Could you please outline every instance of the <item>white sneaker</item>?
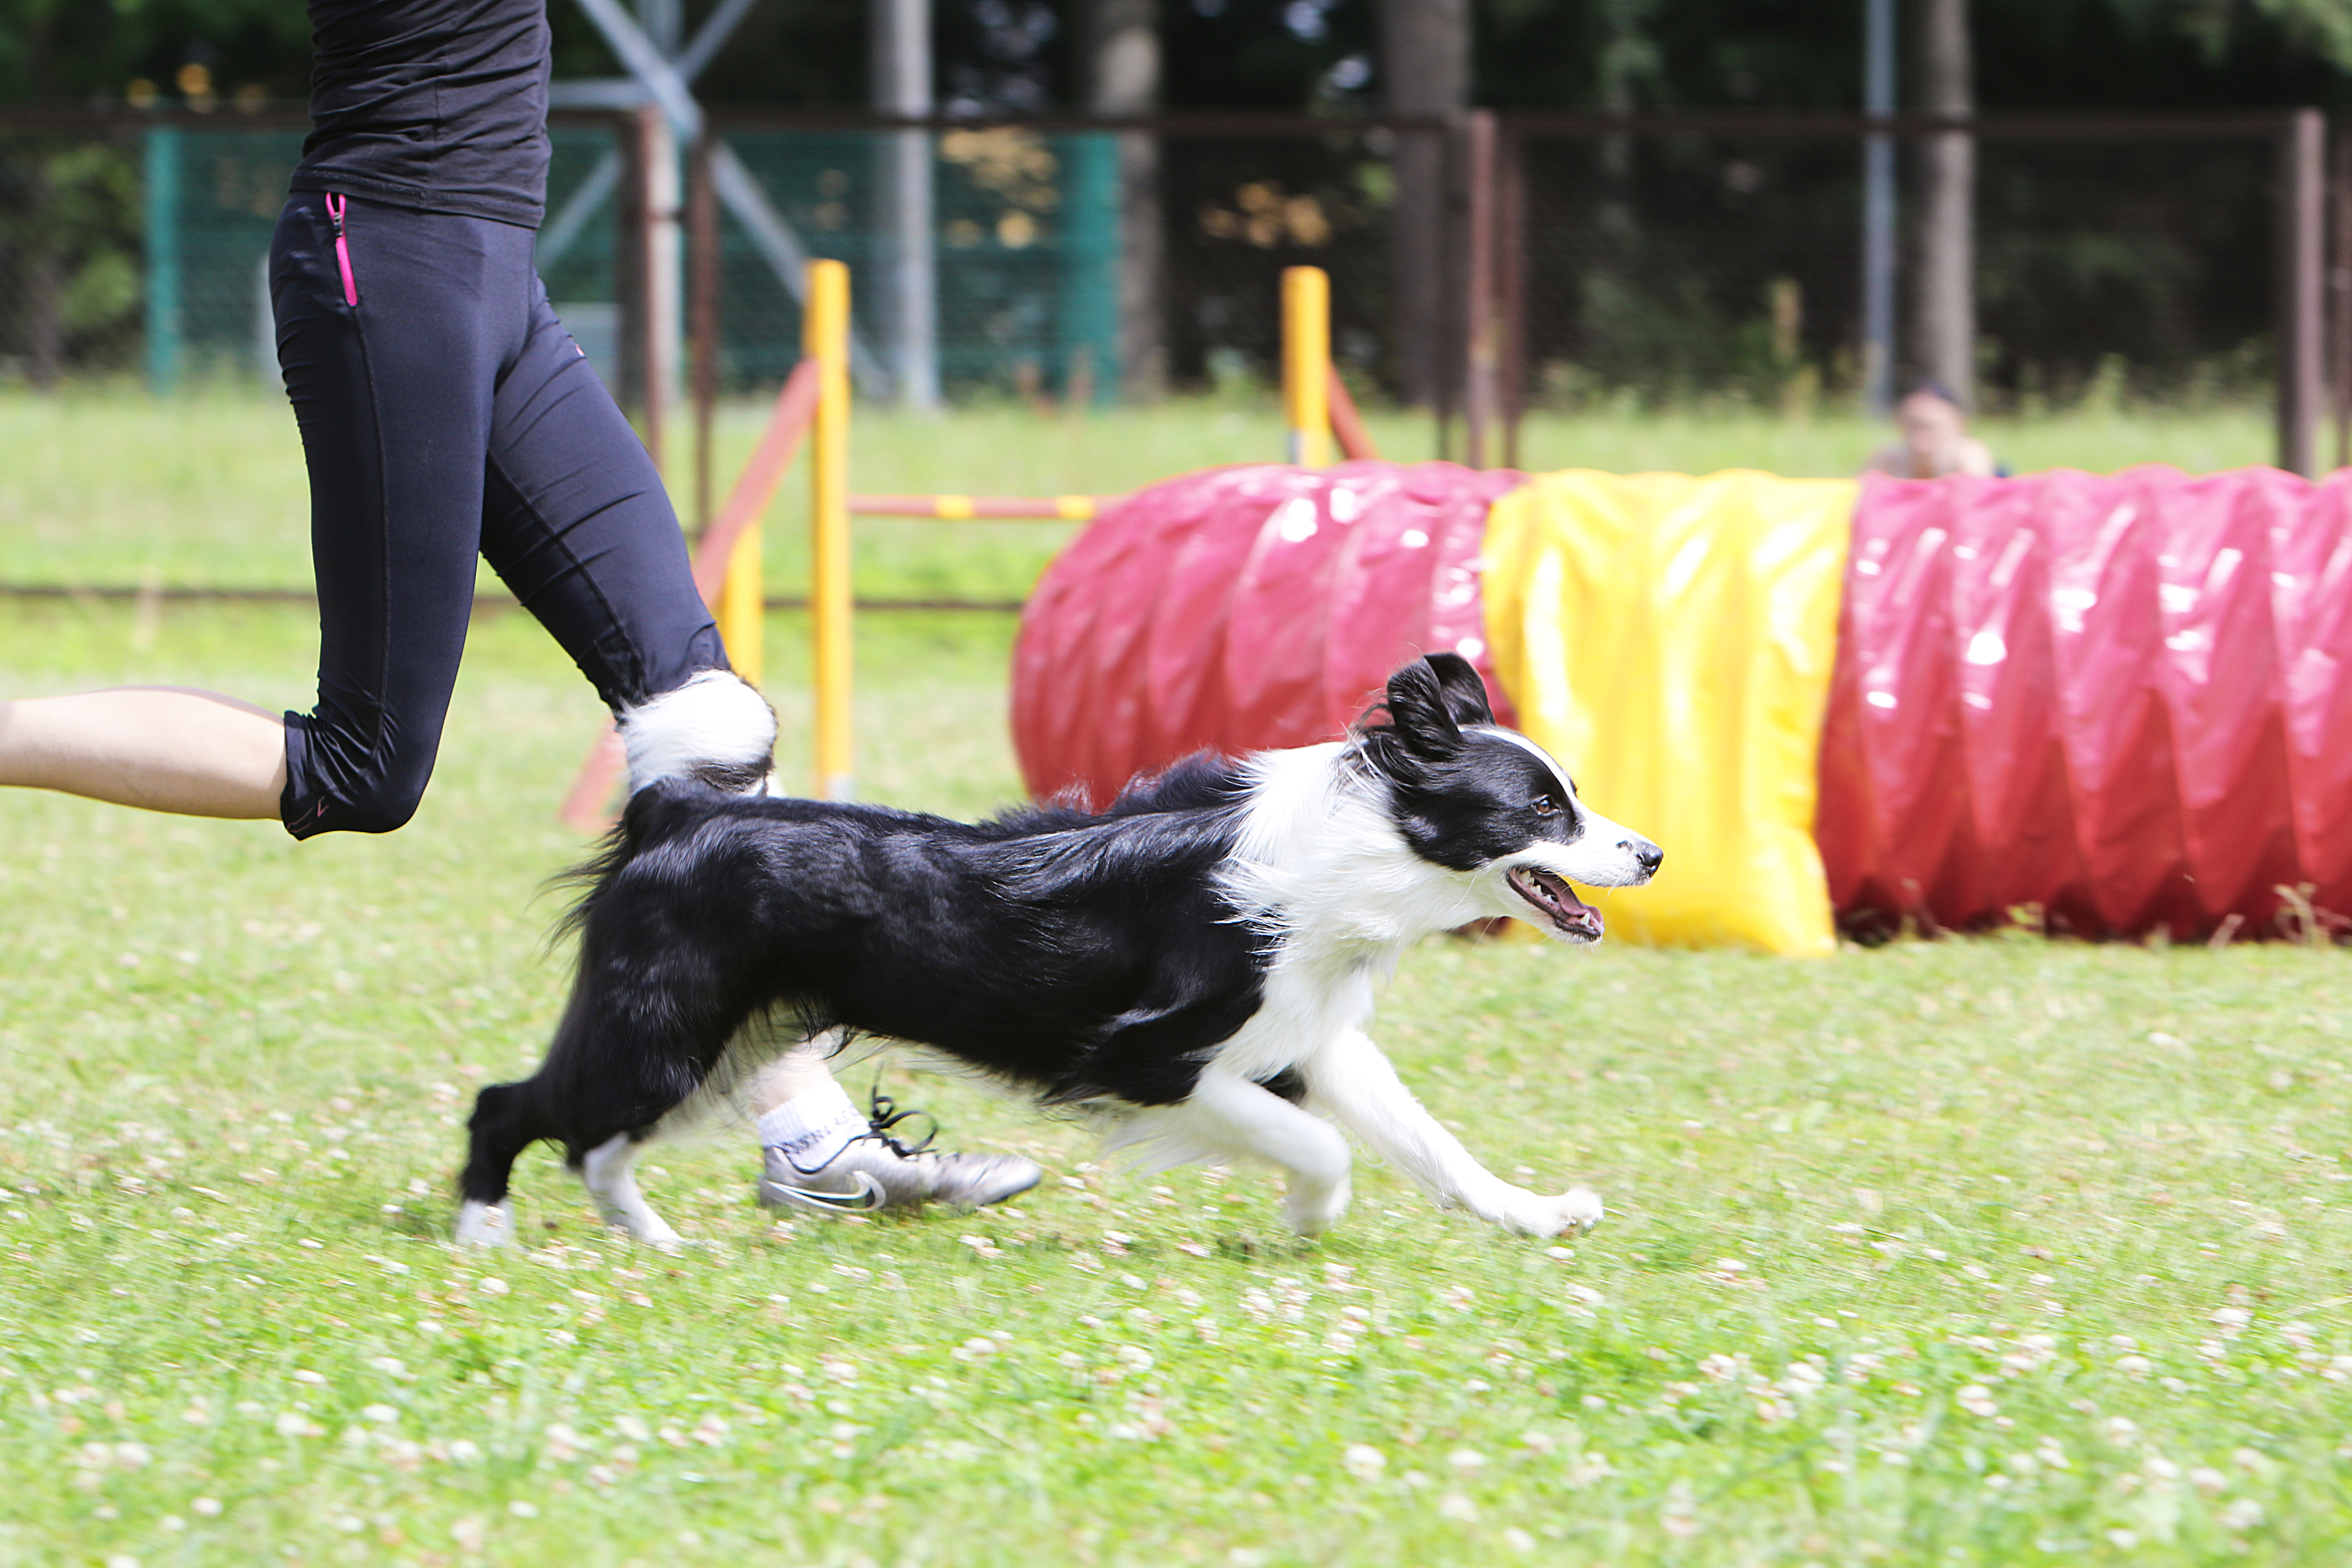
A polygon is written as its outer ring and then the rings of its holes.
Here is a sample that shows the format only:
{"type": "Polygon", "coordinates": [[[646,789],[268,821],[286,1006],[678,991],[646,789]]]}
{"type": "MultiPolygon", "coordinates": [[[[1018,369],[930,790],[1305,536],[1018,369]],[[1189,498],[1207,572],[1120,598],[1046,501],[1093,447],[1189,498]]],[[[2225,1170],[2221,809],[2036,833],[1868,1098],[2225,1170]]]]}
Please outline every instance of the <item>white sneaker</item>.
{"type": "Polygon", "coordinates": [[[874,1096],[869,1129],[816,1171],[802,1171],[779,1147],[764,1149],[765,1167],[757,1193],[763,1206],[838,1214],[914,1207],[931,1201],[966,1209],[994,1204],[1031,1189],[1043,1178],[1043,1167],[1019,1155],[928,1152],[929,1136],[911,1148],[890,1135],[889,1129],[919,1111],[898,1111],[888,1098],[874,1096]]]}

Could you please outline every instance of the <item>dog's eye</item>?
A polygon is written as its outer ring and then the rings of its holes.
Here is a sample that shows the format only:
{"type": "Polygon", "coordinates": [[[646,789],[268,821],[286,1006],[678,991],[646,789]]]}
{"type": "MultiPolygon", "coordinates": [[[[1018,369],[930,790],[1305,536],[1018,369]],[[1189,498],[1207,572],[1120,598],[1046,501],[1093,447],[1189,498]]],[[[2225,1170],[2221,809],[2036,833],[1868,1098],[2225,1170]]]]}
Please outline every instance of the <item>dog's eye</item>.
{"type": "Polygon", "coordinates": [[[1536,796],[1532,803],[1532,808],[1538,816],[1550,816],[1558,814],[1560,808],[1555,799],[1548,795],[1536,796]]]}

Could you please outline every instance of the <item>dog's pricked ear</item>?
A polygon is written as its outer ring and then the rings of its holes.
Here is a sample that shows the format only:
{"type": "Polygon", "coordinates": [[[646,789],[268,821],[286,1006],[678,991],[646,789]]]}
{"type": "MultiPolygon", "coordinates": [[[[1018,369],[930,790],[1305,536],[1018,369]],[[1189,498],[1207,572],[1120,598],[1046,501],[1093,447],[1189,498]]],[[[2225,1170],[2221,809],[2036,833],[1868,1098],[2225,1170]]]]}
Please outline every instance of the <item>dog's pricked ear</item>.
{"type": "Polygon", "coordinates": [[[1444,651],[1426,655],[1423,661],[1434,675],[1442,701],[1456,725],[1493,724],[1495,721],[1485,682],[1473,665],[1458,653],[1444,651]]]}
{"type": "Polygon", "coordinates": [[[1460,723],[1453,710],[1433,659],[1423,658],[1402,666],[1391,675],[1387,689],[1384,705],[1388,718],[1387,729],[1411,753],[1425,758],[1441,757],[1461,745],[1460,723]]]}

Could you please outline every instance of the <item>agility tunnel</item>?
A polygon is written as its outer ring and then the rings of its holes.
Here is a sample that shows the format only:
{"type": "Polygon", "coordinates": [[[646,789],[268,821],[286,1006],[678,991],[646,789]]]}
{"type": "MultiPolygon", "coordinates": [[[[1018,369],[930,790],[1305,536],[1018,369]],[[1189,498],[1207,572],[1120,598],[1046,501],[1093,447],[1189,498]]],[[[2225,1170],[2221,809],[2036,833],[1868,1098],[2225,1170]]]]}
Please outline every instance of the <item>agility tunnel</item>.
{"type": "Polygon", "coordinates": [[[1982,928],[2032,910],[2052,931],[2184,939],[2268,931],[2283,910],[2352,910],[2352,532],[2346,474],[2315,484],[2271,468],[2196,477],[2153,466],[2106,477],[2064,470],[2010,479],[1794,480],[1762,475],[1524,474],[1358,460],[1327,468],[1236,466],[1156,484],[1107,509],[1049,568],[1024,612],[1013,680],[1014,740],[1032,793],[1108,798],[1129,778],[1202,748],[1233,752],[1339,738],[1405,657],[1451,647],[1478,664],[1506,716],[1568,763],[1587,802],[1664,845],[1667,865],[1654,885],[1605,895],[1611,931],[1632,941],[1820,953],[1847,927],[1982,928]]]}

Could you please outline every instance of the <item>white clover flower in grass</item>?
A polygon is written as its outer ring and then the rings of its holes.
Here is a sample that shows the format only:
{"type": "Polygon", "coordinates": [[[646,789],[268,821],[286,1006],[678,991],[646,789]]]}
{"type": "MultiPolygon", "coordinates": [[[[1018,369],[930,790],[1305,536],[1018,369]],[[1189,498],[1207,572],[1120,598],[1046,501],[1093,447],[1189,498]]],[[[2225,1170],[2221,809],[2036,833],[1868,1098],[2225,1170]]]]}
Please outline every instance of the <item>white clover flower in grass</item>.
{"type": "Polygon", "coordinates": [[[2252,1321],[2252,1313],[2246,1309],[2235,1306],[2224,1306],[2216,1310],[2209,1320],[2220,1329],[2225,1337],[2232,1337],[2245,1329],[2252,1321]]]}
{"type": "Polygon", "coordinates": [[[1570,1488],[1580,1489],[1618,1474],[1605,1453],[1596,1450],[1579,1450],[1569,1457],[1563,1468],[1562,1479],[1570,1488]]]}
{"type": "Polygon", "coordinates": [[[1436,1510],[1441,1517],[1462,1522],[1475,1522],[1479,1516],[1475,1503],[1464,1493],[1450,1491],[1440,1497],[1436,1510]]]}
{"type": "Polygon", "coordinates": [[[1537,1542],[1532,1534],[1521,1528],[1513,1525],[1502,1531],[1502,1538],[1506,1545],[1514,1552],[1520,1555],[1530,1554],[1536,1548],[1537,1542]]]}
{"type": "Polygon", "coordinates": [[[1692,1489],[1687,1481],[1678,1479],[1670,1486],[1660,1510],[1660,1525],[1668,1534],[1678,1539],[1686,1539],[1696,1534],[1700,1526],[1692,1489]]]}
{"type": "Polygon", "coordinates": [[[1381,1449],[1368,1444],[1357,1443],[1347,1447],[1341,1457],[1342,1468],[1360,1479],[1374,1479],[1384,1471],[1387,1462],[1385,1455],[1381,1449]]]}
{"type": "Polygon", "coordinates": [[[1448,1463],[1456,1470],[1470,1472],[1482,1468],[1487,1462],[1486,1456],[1475,1450],[1457,1449],[1448,1455],[1448,1463]]]}
{"type": "Polygon", "coordinates": [[[1467,1286],[1456,1285],[1446,1288],[1440,1294],[1440,1300],[1447,1307],[1456,1311],[1467,1312],[1475,1309],[1475,1292],[1467,1286]]]}
{"type": "Polygon", "coordinates": [[[2231,1501],[2221,1510],[2218,1517],[2225,1528],[2237,1531],[2252,1530],[2264,1522],[2266,1515],[2263,1506],[2253,1498],[2241,1497],[2231,1501]]]}
{"type": "Polygon", "coordinates": [[[2186,1479],[2191,1486],[2209,1496],[2217,1495],[2229,1488],[2229,1478],[2221,1471],[2208,1465],[2191,1468],[2187,1473],[2186,1479]]]}
{"type": "Polygon", "coordinates": [[[190,1510],[202,1518],[217,1518],[223,1511],[224,1506],[220,1500],[209,1496],[198,1496],[191,1500],[190,1510]]]}
{"type": "Polygon", "coordinates": [[[1955,1403],[1962,1409],[1979,1417],[1989,1418],[1998,1414],[1998,1405],[1983,1384],[1971,1384],[1962,1386],[1955,1394],[1955,1403]]]}

